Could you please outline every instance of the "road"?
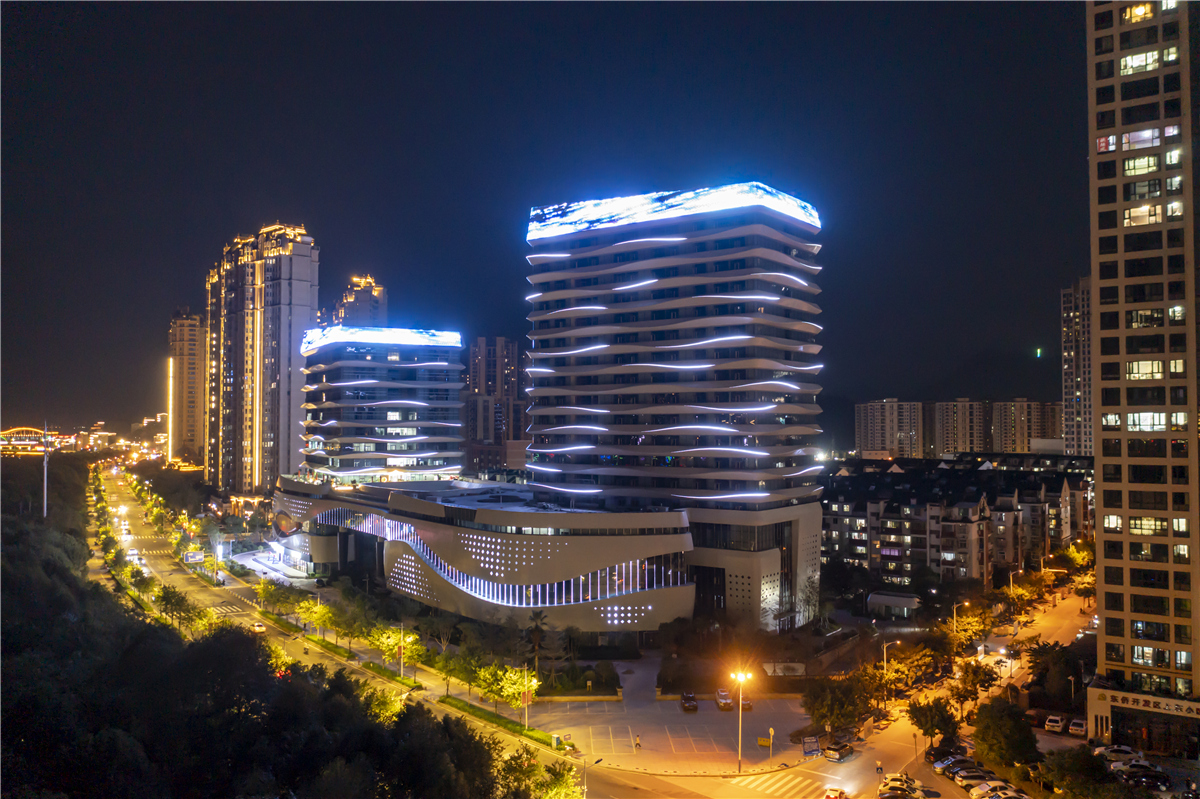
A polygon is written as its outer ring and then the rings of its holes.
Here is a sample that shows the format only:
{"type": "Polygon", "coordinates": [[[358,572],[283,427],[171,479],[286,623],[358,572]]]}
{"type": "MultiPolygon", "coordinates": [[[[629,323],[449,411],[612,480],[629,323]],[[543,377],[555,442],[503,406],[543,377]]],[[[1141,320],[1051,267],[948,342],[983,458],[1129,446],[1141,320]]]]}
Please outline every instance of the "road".
{"type": "MultiPolygon", "coordinates": [[[[855,798],[875,795],[877,761],[887,773],[906,770],[944,797],[967,797],[967,792],[932,771],[922,758],[925,741],[903,716],[886,730],[870,734],[850,760],[837,764],[818,758],[803,762],[802,752],[786,740],[789,732],[809,723],[802,707],[795,700],[760,700],[744,717],[743,759],[749,774],[735,775],[737,713],[723,713],[703,702],[700,713],[683,715],[677,702],[653,701],[653,682],[639,690],[635,678],[626,677],[626,701],[533,705],[529,720],[534,727],[571,735],[589,764],[600,758],[603,765],[588,768],[588,796],[603,799],[632,799],[636,797],[681,797],[703,799],[752,799],[756,797],[823,797],[826,786],[841,787],[855,798]],[[777,747],[772,758],[754,742],[770,726],[775,726],[777,747]],[[639,735],[644,748],[635,751],[632,736],[639,735]],[[726,776],[700,775],[723,770],[726,776]]],[[[104,479],[110,507],[126,506],[132,537],[124,545],[144,553],[146,567],[160,581],[186,592],[195,602],[247,627],[257,620],[253,589],[229,577],[229,587],[214,588],[184,569],[172,556],[169,541],[142,520],[142,511],[129,489],[110,475],[104,479]]],[[[268,640],[301,662],[323,664],[332,671],[343,667],[376,686],[395,691],[395,684],[311,645],[305,654],[303,640],[267,622],[268,640]]],[[[1019,632],[1021,636],[1039,632],[1044,640],[1070,643],[1089,617],[1080,613],[1081,601],[1072,597],[1045,613],[1019,632]]],[[[430,688],[420,700],[441,716],[448,710],[432,701],[445,689],[439,677],[429,672],[421,677],[430,688]]],[[[484,734],[497,734],[509,750],[516,747],[519,739],[466,719],[484,734]]],[[[91,578],[112,584],[98,558],[89,562],[91,578]]],[[[1074,744],[1077,740],[1051,735],[1042,748],[1074,744]]],[[[451,683],[451,693],[467,698],[465,688],[451,683]]],[[[541,750],[539,757],[546,764],[557,756],[541,750]]],[[[1015,670],[1012,681],[1023,681],[1024,667],[1015,670]]],[[[628,676],[636,664],[616,664],[628,676]]]]}

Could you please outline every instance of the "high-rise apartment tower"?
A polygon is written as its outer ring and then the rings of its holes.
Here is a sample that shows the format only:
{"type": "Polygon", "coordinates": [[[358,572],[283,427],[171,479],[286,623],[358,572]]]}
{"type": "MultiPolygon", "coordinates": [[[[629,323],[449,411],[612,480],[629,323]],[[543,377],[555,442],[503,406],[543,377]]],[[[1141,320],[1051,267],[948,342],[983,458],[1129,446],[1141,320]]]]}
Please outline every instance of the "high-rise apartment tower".
{"type": "Polygon", "coordinates": [[[1162,2],[1087,4],[1091,246],[1092,363],[1097,516],[1098,679],[1088,688],[1089,735],[1147,751],[1178,754],[1194,761],[1200,754],[1200,714],[1196,670],[1200,655],[1200,553],[1196,536],[1200,518],[1200,465],[1197,448],[1197,370],[1196,119],[1200,94],[1195,57],[1200,38],[1196,3],[1162,2]]]}
{"type": "Polygon", "coordinates": [[[693,191],[669,192],[533,208],[529,227],[532,343],[530,464],[538,494],[559,504],[614,511],[686,508],[695,549],[687,555],[700,611],[752,618],[766,628],[787,628],[810,617],[820,555],[820,494],[810,437],[819,432],[816,375],[820,371],[816,296],[818,215],[810,205],[757,182],[693,191]]]}
{"type": "Polygon", "coordinates": [[[388,327],[388,304],[386,287],[377,284],[369,274],[363,277],[351,276],[351,283],[337,303],[331,316],[330,324],[348,327],[388,327]]]}
{"type": "Polygon", "coordinates": [[[1093,456],[1093,441],[1091,349],[1091,282],[1087,276],[1061,292],[1063,434],[1065,455],[1093,456]]]}
{"type": "Polygon", "coordinates": [[[271,490],[280,474],[294,473],[300,462],[305,377],[299,348],[305,331],[316,326],[319,250],[303,227],[276,224],[264,227],[257,235],[235,237],[208,275],[208,340],[209,354],[206,480],[221,490],[245,493],[271,490]]]}
{"type": "Polygon", "coordinates": [[[168,445],[171,459],[183,457],[196,463],[202,463],[205,451],[207,369],[207,329],[200,315],[190,313],[189,308],[181,308],[173,314],[169,329],[168,396],[168,445]]]}
{"type": "Polygon", "coordinates": [[[876,453],[887,452],[890,457],[917,458],[924,457],[925,434],[923,407],[922,402],[901,402],[894,398],[855,404],[855,447],[862,457],[866,457],[865,453],[876,453]]]}

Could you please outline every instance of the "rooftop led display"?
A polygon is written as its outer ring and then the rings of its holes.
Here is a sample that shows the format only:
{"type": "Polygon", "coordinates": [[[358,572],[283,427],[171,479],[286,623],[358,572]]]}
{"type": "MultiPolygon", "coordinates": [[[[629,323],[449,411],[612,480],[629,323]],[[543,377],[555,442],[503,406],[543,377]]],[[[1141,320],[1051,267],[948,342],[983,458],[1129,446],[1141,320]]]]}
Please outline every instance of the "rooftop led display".
{"type": "Polygon", "coordinates": [[[658,192],[641,195],[531,208],[527,241],[549,238],[583,231],[710,212],[762,206],[819,229],[820,223],[817,212],[812,205],[758,182],[749,182],[689,191],[658,192]]]}
{"type": "Polygon", "coordinates": [[[462,347],[461,334],[457,332],[393,328],[332,326],[334,327],[311,329],[305,332],[301,345],[301,354],[307,356],[321,347],[333,343],[354,343],[411,346],[433,346],[462,347]]]}

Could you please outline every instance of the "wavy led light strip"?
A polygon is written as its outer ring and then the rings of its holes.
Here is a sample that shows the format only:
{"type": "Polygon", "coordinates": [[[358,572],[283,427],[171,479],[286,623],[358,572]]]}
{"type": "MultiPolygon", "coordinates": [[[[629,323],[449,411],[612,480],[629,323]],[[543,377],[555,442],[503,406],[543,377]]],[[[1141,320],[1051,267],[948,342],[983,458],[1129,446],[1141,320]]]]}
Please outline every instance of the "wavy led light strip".
{"type": "Polygon", "coordinates": [[[762,498],[767,497],[771,494],[763,492],[756,492],[752,493],[742,493],[721,495],[701,496],[672,494],[673,497],[696,500],[709,500],[730,499],[753,498],[762,498]]]}
{"type": "Polygon", "coordinates": [[[555,449],[533,449],[532,447],[528,448],[528,452],[547,453],[557,453],[593,449],[595,449],[595,445],[576,445],[563,448],[555,449]]]}
{"type": "Polygon", "coordinates": [[[627,364],[625,365],[643,366],[672,369],[689,370],[713,368],[714,364],[684,365],[676,365],[657,363],[646,363],[642,364],[627,364]]]}
{"type": "Polygon", "coordinates": [[[699,452],[724,452],[749,455],[761,457],[766,457],[770,453],[763,451],[726,447],[703,447],[677,451],[673,454],[683,454],[699,452]]]}
{"type": "Polygon", "coordinates": [[[525,297],[525,301],[530,301],[534,299],[543,295],[543,292],[539,292],[532,294],[525,297]]]}
{"type": "Polygon", "coordinates": [[[582,310],[607,310],[606,306],[573,306],[552,311],[546,314],[548,316],[571,311],[582,310]]]}
{"type": "Polygon", "coordinates": [[[663,237],[659,238],[647,238],[630,240],[619,242],[611,246],[619,246],[627,244],[638,243],[665,242],[679,242],[686,241],[687,237],[663,237]]]}
{"type": "Polygon", "coordinates": [[[544,432],[560,431],[567,430],[586,430],[604,432],[609,432],[607,428],[599,426],[583,425],[565,425],[546,429],[544,432]]]}
{"type": "Polygon", "coordinates": [[[825,467],[819,465],[817,466],[811,466],[794,473],[783,475],[785,477],[799,476],[805,474],[823,471],[825,467]]]}
{"type": "Polygon", "coordinates": [[[802,390],[801,387],[795,384],[783,381],[762,381],[735,386],[732,388],[745,388],[763,385],[774,385],[781,386],[798,391],[802,390]]]}
{"type": "Polygon", "coordinates": [[[526,256],[527,261],[533,262],[531,260],[537,258],[550,259],[567,258],[571,257],[569,253],[544,253],[542,254],[534,254],[526,256]]]}
{"type": "Polygon", "coordinates": [[[560,469],[527,463],[526,464],[526,468],[538,471],[551,472],[558,473],[563,471],[560,469]]]}
{"type": "Polygon", "coordinates": [[[763,412],[776,409],[777,405],[771,405],[743,408],[720,408],[711,406],[693,405],[686,405],[685,407],[722,412],[737,413],[737,412],[746,413],[763,412]]]}
{"type": "Polygon", "coordinates": [[[555,491],[561,491],[570,493],[589,494],[601,493],[603,489],[598,488],[592,489],[575,489],[552,485],[533,482],[528,484],[531,485],[546,488],[555,491]]]}
{"type": "Polygon", "coordinates": [[[540,367],[528,367],[524,370],[528,373],[546,373],[551,374],[555,371],[553,369],[540,367]]]}
{"type": "Polygon", "coordinates": [[[549,353],[545,352],[531,352],[530,354],[536,357],[553,357],[573,355],[608,348],[610,344],[597,344],[570,351],[549,353]]]}
{"type": "Polygon", "coordinates": [[[611,413],[611,410],[584,407],[578,406],[557,406],[557,408],[550,407],[549,409],[557,410],[568,409],[577,410],[594,413],[611,413]]]}
{"type": "Polygon", "coordinates": [[[668,349],[687,348],[703,346],[718,342],[736,340],[743,340],[753,338],[751,335],[734,335],[702,340],[704,341],[691,342],[674,345],[661,345],[655,348],[662,349],[668,349]]]}
{"type": "Polygon", "coordinates": [[[778,301],[782,298],[769,295],[701,295],[697,299],[723,299],[746,300],[778,301]]]}
{"type": "Polygon", "coordinates": [[[800,285],[807,287],[811,285],[809,283],[795,276],[781,272],[762,272],[758,273],[754,273],[751,277],[755,277],[760,275],[769,276],[780,276],[794,281],[800,285]]]}
{"type": "Polygon", "coordinates": [[[651,279],[637,283],[614,287],[610,290],[614,292],[629,290],[649,285],[658,282],[657,278],[651,279]]]}
{"type": "Polygon", "coordinates": [[[665,432],[677,430],[706,430],[730,433],[736,433],[740,432],[737,428],[728,426],[706,425],[699,424],[697,425],[685,425],[646,430],[643,432],[650,433],[665,432]]]}

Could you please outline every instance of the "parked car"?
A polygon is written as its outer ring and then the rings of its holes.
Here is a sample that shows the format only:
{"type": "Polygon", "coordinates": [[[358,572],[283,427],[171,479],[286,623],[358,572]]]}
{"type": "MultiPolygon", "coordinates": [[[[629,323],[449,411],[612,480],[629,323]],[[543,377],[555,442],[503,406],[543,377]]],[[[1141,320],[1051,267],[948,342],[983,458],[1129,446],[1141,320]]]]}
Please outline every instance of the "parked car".
{"type": "Polygon", "coordinates": [[[1160,772],[1138,770],[1134,772],[1122,775],[1122,780],[1128,784],[1142,786],[1154,791],[1167,792],[1171,786],[1171,780],[1169,776],[1160,772]]]}
{"type": "Polygon", "coordinates": [[[970,799],[976,799],[995,792],[1003,788],[1011,787],[1007,782],[996,780],[992,780],[980,784],[972,788],[969,793],[970,799]]]}
{"type": "Polygon", "coordinates": [[[1064,729],[1066,725],[1065,719],[1060,716],[1049,716],[1045,722],[1044,727],[1047,731],[1061,733],[1064,729]]]}
{"type": "Polygon", "coordinates": [[[934,763],[934,769],[935,774],[946,774],[947,769],[959,766],[976,766],[975,760],[959,755],[955,755],[934,763]]]}
{"type": "Polygon", "coordinates": [[[1139,771],[1161,771],[1160,767],[1140,758],[1114,762],[1109,764],[1109,770],[1119,774],[1124,772],[1139,771]]]}
{"type": "Polygon", "coordinates": [[[878,793],[891,792],[897,792],[902,793],[914,799],[927,799],[927,794],[922,790],[907,783],[899,782],[888,782],[886,781],[879,786],[878,793]]]}
{"type": "Polygon", "coordinates": [[[1070,722],[1068,729],[1068,734],[1082,737],[1086,737],[1087,733],[1087,722],[1082,719],[1075,719],[1070,722]]]}
{"type": "Polygon", "coordinates": [[[982,783],[999,779],[995,772],[988,769],[978,769],[974,770],[964,770],[955,775],[955,783],[968,789],[972,788],[982,783]]]}
{"type": "Polygon", "coordinates": [[[749,711],[753,710],[753,703],[751,698],[747,696],[743,693],[741,697],[741,709],[744,711],[749,711]]]}
{"type": "Polygon", "coordinates": [[[734,710],[734,704],[729,690],[723,688],[717,690],[715,696],[717,705],[720,710],[734,710]]]}
{"type": "Polygon", "coordinates": [[[925,761],[928,763],[935,763],[941,760],[958,755],[966,755],[965,747],[959,744],[948,746],[943,744],[938,746],[928,748],[925,752],[925,761]]]}
{"type": "Polygon", "coordinates": [[[984,772],[984,767],[978,762],[970,764],[962,764],[950,767],[946,771],[944,775],[952,779],[956,779],[958,775],[964,772],[984,772]]]}
{"type": "Polygon", "coordinates": [[[829,746],[822,750],[822,754],[826,760],[837,762],[845,760],[851,756],[855,751],[851,745],[847,743],[842,743],[829,746]]]}
{"type": "Polygon", "coordinates": [[[982,799],[1030,799],[1029,795],[1019,789],[1010,786],[1002,788],[985,795],[982,799]]]}
{"type": "Polygon", "coordinates": [[[1111,745],[1098,747],[1094,749],[1093,754],[1101,757],[1110,762],[1112,762],[1135,759],[1144,759],[1144,754],[1140,751],[1134,750],[1130,747],[1122,745],[1111,745]]]}
{"type": "Polygon", "coordinates": [[[681,707],[684,712],[694,712],[698,711],[698,703],[694,691],[683,691],[681,694],[681,707]]]}
{"type": "Polygon", "coordinates": [[[922,782],[913,778],[906,772],[899,772],[895,773],[885,774],[883,779],[884,783],[893,782],[906,784],[911,787],[919,789],[924,787],[922,782]]]}

